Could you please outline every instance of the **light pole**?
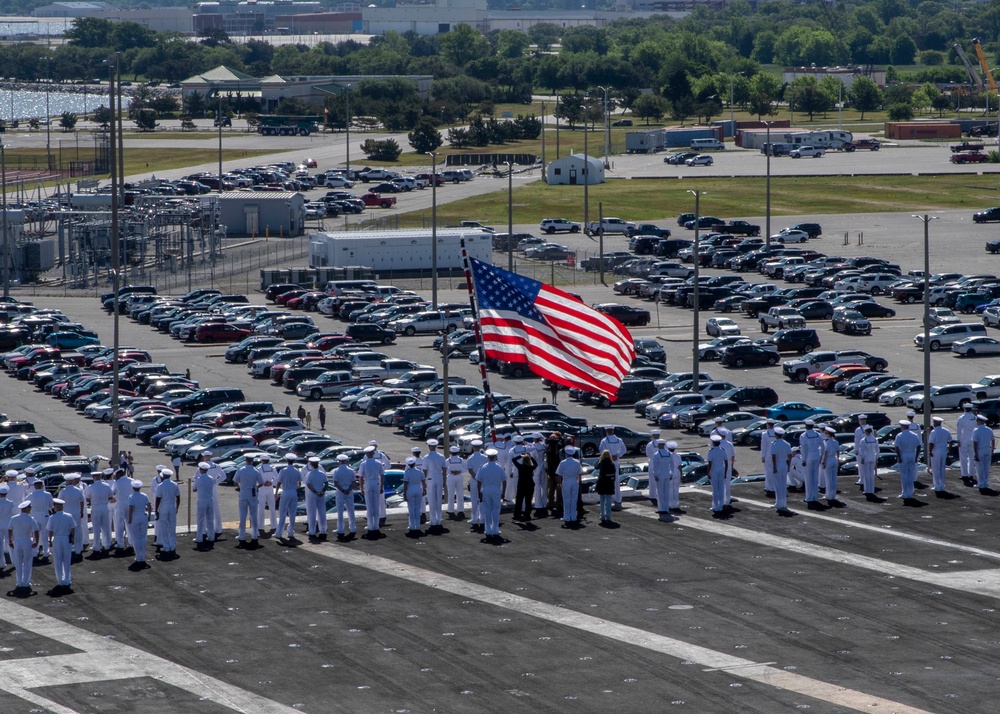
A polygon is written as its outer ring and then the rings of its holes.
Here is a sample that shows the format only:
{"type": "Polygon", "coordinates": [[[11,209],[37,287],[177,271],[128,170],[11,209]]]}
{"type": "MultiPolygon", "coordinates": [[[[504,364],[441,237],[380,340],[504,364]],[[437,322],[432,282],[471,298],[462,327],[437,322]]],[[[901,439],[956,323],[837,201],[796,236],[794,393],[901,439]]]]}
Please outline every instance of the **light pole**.
{"type": "Polygon", "coordinates": [[[609,109],[608,88],[601,86],[597,87],[604,92],[603,114],[604,124],[604,166],[606,169],[610,168],[609,156],[610,152],[610,137],[609,114],[609,109]]]}
{"type": "Polygon", "coordinates": [[[580,106],[584,111],[583,119],[584,143],[584,166],[583,170],[584,190],[584,224],[583,233],[589,235],[589,149],[586,110],[586,106],[580,106]]]}
{"type": "MultiPolygon", "coordinates": [[[[116,459],[118,454],[119,436],[118,412],[119,406],[119,387],[118,382],[120,334],[118,294],[120,285],[119,224],[118,210],[119,206],[119,151],[117,140],[121,133],[121,112],[116,110],[116,81],[119,77],[119,54],[109,62],[110,75],[109,90],[109,105],[111,112],[110,132],[109,137],[112,191],[111,196],[111,235],[110,239],[113,295],[113,342],[111,396],[112,401],[111,422],[111,458],[116,459]]],[[[117,91],[120,102],[120,86],[117,91]]]]}
{"type": "Polygon", "coordinates": [[[700,358],[699,351],[700,329],[700,294],[699,290],[700,274],[700,257],[699,253],[700,239],[700,197],[706,195],[706,191],[688,190],[695,198],[694,243],[692,256],[694,265],[693,303],[694,313],[692,340],[692,376],[695,392],[700,394],[700,358]]]}
{"type": "Polygon", "coordinates": [[[52,78],[51,63],[51,58],[46,58],[46,66],[48,69],[48,80],[46,84],[46,134],[47,166],[51,171],[51,127],[50,104],[50,91],[52,78]]]}
{"type": "Polygon", "coordinates": [[[347,84],[345,94],[346,114],[345,121],[346,141],[345,139],[346,167],[346,176],[349,181],[351,179],[350,168],[350,126],[351,122],[350,101],[349,101],[352,84],[347,84]]]}
{"type": "Polygon", "coordinates": [[[543,183],[547,181],[546,176],[546,153],[545,130],[545,123],[546,119],[545,108],[545,104],[544,100],[541,104],[541,155],[542,163],[541,170],[543,183]]]}
{"type": "Polygon", "coordinates": [[[765,249],[770,249],[771,233],[771,163],[772,149],[770,139],[770,134],[772,121],[763,122],[766,127],[766,195],[765,228],[765,249]]]}
{"type": "Polygon", "coordinates": [[[929,228],[930,221],[938,219],[934,216],[915,214],[911,216],[923,223],[924,252],[923,301],[923,378],[924,382],[923,391],[923,435],[925,439],[924,449],[925,459],[928,452],[926,441],[930,433],[931,411],[928,406],[930,402],[931,369],[930,350],[930,326],[929,321],[930,299],[929,293],[930,263],[929,228]]]}
{"type": "Polygon", "coordinates": [[[508,271],[513,273],[513,247],[512,196],[512,184],[513,162],[507,160],[506,164],[508,168],[508,229],[507,238],[508,260],[508,271]]]}
{"type": "MultiPolygon", "coordinates": [[[[6,142],[0,136],[0,182],[2,182],[2,208],[3,214],[2,219],[3,247],[2,245],[3,263],[3,298],[9,298],[10,292],[10,251],[8,237],[8,224],[6,180],[5,147],[6,142]]],[[[0,135],[5,131],[5,127],[0,128],[0,135]]]]}
{"type": "Polygon", "coordinates": [[[743,76],[745,72],[739,72],[730,75],[730,91],[729,96],[730,116],[731,130],[735,136],[734,104],[734,82],[735,76],[743,76]]]}
{"type": "Polygon", "coordinates": [[[223,134],[222,101],[221,92],[217,94],[218,102],[217,114],[218,136],[218,192],[221,194],[223,190],[223,134]]]}
{"type": "Polygon", "coordinates": [[[437,177],[436,167],[437,161],[437,152],[430,152],[432,159],[432,247],[431,251],[432,269],[432,307],[435,311],[438,306],[438,275],[437,252],[437,203],[436,199],[437,177]]]}

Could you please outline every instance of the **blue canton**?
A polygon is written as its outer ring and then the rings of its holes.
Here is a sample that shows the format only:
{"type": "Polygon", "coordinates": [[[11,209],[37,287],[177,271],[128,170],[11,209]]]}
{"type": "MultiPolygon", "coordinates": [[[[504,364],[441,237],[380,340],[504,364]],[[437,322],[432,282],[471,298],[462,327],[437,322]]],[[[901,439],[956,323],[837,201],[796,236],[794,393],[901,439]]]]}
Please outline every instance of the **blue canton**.
{"type": "Polygon", "coordinates": [[[545,324],[545,319],[535,307],[534,303],[542,286],[540,282],[499,269],[477,260],[471,259],[475,288],[479,309],[511,311],[517,313],[523,318],[545,324]]]}

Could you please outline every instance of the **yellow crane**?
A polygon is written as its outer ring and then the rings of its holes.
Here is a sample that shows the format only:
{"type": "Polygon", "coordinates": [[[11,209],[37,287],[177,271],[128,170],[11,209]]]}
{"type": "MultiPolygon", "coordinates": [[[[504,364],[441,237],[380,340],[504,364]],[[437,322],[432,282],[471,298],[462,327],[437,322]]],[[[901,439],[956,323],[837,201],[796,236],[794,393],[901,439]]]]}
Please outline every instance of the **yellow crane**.
{"type": "Polygon", "coordinates": [[[997,93],[997,85],[987,62],[978,38],[972,38],[972,44],[975,52],[988,85],[990,92],[997,93]]]}

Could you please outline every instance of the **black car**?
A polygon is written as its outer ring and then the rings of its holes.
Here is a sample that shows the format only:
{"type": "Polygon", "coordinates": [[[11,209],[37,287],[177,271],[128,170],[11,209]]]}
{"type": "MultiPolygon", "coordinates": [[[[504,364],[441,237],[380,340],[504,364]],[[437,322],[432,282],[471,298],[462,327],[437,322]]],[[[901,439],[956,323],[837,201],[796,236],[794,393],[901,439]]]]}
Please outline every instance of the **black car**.
{"type": "Polygon", "coordinates": [[[771,336],[780,352],[793,351],[803,354],[819,348],[821,344],[818,334],[815,329],[807,328],[780,329],[771,336]]]}
{"type": "Polygon", "coordinates": [[[987,252],[995,254],[1000,252],[1000,240],[993,240],[986,243],[985,248],[987,252]]]}
{"type": "Polygon", "coordinates": [[[816,300],[802,305],[797,308],[802,315],[807,320],[827,320],[832,319],[834,310],[832,304],[827,301],[821,300],[816,300]]]}
{"type": "Polygon", "coordinates": [[[992,207],[973,214],[973,222],[978,223],[995,222],[1000,221],[1000,207],[992,207]]]}
{"type": "Polygon", "coordinates": [[[724,351],[720,360],[721,365],[737,367],[766,365],[771,366],[778,364],[780,358],[777,352],[765,349],[753,344],[737,344],[731,346],[724,351]]]}
{"type": "MultiPolygon", "coordinates": [[[[614,405],[632,405],[636,402],[654,396],[658,391],[653,380],[649,379],[627,379],[621,382],[614,405]]],[[[609,407],[612,403],[608,397],[601,395],[592,399],[598,406],[609,407]]]]}
{"type": "Polygon", "coordinates": [[[594,309],[601,313],[614,318],[624,325],[641,326],[649,324],[651,318],[650,311],[630,306],[614,303],[607,303],[594,306],[594,309]]]}
{"type": "Polygon", "coordinates": [[[851,309],[861,313],[865,318],[891,318],[896,316],[895,310],[874,301],[861,301],[854,303],[848,305],[851,309]]]}
{"type": "Polygon", "coordinates": [[[396,334],[394,331],[385,329],[372,323],[354,323],[347,326],[345,330],[345,334],[358,342],[372,342],[389,345],[396,340],[396,334]]]}
{"type": "Polygon", "coordinates": [[[858,417],[861,415],[867,416],[867,424],[871,426],[874,431],[893,423],[891,418],[888,414],[878,411],[874,412],[863,411],[859,412],[852,412],[842,416],[828,423],[839,432],[854,432],[860,424],[858,417]]]}
{"type": "Polygon", "coordinates": [[[799,230],[808,234],[810,239],[816,238],[822,234],[822,230],[820,225],[816,223],[810,223],[806,222],[804,223],[798,223],[789,227],[790,230],[799,230]]]}
{"type": "Polygon", "coordinates": [[[758,407],[765,408],[770,407],[778,403],[778,395],[774,389],[764,386],[739,386],[726,391],[719,396],[719,400],[729,400],[739,405],[742,410],[748,407],[758,407]]]}

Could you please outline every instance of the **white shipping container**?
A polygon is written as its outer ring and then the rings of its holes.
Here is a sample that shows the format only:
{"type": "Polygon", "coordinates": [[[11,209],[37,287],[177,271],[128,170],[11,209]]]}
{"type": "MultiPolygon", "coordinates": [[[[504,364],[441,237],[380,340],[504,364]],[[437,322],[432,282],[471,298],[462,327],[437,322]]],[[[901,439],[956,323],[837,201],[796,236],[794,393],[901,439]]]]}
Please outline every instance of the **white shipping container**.
{"type": "MultiPolygon", "coordinates": [[[[361,265],[372,268],[375,272],[430,270],[432,266],[432,231],[424,229],[401,229],[403,230],[313,233],[310,237],[310,267],[356,266],[361,265]]],[[[472,257],[492,265],[492,233],[463,229],[438,229],[437,234],[437,265],[440,270],[458,269],[463,268],[460,241],[465,238],[467,252],[472,257]]]]}

